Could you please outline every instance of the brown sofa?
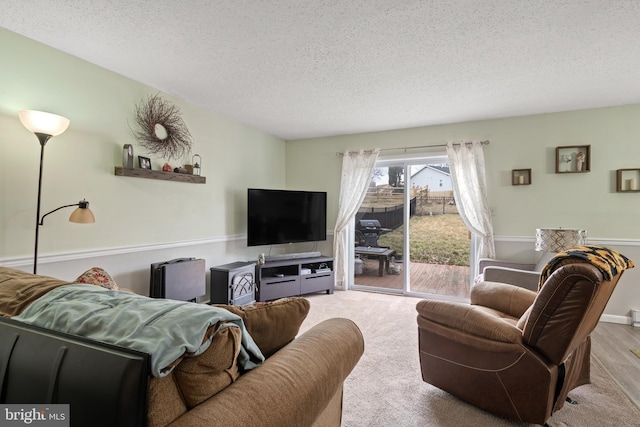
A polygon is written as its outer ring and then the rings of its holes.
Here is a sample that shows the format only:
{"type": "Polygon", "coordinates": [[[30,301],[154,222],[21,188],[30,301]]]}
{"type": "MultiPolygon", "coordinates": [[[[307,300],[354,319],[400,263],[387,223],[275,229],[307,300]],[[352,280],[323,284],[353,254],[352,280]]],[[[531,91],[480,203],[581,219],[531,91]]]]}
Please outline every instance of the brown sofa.
{"type": "MultiPolygon", "coordinates": [[[[308,301],[302,298],[291,298],[246,308],[225,307],[242,318],[246,328],[266,358],[263,364],[246,372],[237,364],[241,337],[239,328],[212,326],[212,343],[200,356],[179,358],[169,375],[158,377],[145,376],[144,381],[132,384],[126,373],[114,371],[112,376],[122,375],[122,380],[114,386],[117,390],[110,392],[104,382],[96,383],[94,376],[110,374],[101,371],[110,367],[100,366],[98,370],[76,365],[77,370],[87,371],[86,378],[73,378],[75,392],[82,401],[110,401],[110,394],[117,394],[115,408],[103,408],[105,413],[135,414],[143,410],[142,420],[132,420],[136,415],[124,415],[116,422],[95,419],[83,420],[79,411],[74,412],[74,401],[56,401],[56,395],[64,394],[65,375],[75,369],[64,364],[83,356],[89,365],[96,360],[95,352],[114,353],[112,346],[77,337],[60,335],[10,319],[0,322],[0,348],[12,348],[14,356],[0,352],[0,382],[10,385],[0,397],[0,403],[18,403],[11,401],[11,380],[26,374],[21,354],[38,355],[41,365],[56,357],[43,356],[47,349],[30,348],[30,333],[45,333],[48,340],[60,340],[60,352],[69,354],[55,368],[63,378],[49,385],[51,368],[43,369],[34,380],[50,390],[60,388],[49,403],[70,403],[73,425],[218,426],[224,425],[283,426],[339,426],[341,422],[343,383],[357,363],[364,350],[363,338],[357,326],[349,320],[338,318],[326,320],[294,339],[309,308],[308,301]],[[78,354],[74,348],[76,344],[88,347],[94,353],[78,354]],[[125,408],[140,396],[138,408],[125,408]]],[[[0,316],[10,318],[19,314],[45,294],[71,283],[0,266],[0,316]]],[[[16,392],[37,395],[35,388],[16,392]]],[[[100,288],[100,292],[121,292],[100,288]]]]}
{"type": "Polygon", "coordinates": [[[590,382],[590,334],[595,327],[624,269],[634,265],[623,258],[624,266],[608,276],[590,262],[572,257],[557,260],[538,293],[504,283],[482,282],[471,288],[470,304],[441,301],[423,300],[417,304],[420,360],[423,380],[493,414],[528,423],[544,424],[551,415],[562,407],[571,389],[590,382]]]}

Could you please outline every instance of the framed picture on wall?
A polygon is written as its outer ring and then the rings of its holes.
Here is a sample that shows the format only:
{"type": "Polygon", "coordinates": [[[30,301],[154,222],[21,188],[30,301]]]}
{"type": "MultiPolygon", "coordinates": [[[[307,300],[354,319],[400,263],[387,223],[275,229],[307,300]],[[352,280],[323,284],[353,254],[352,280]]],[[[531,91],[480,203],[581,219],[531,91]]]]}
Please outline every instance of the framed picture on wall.
{"type": "Polygon", "coordinates": [[[142,169],[151,169],[151,163],[150,158],[141,156],[138,156],[139,163],[139,167],[142,169]]]}

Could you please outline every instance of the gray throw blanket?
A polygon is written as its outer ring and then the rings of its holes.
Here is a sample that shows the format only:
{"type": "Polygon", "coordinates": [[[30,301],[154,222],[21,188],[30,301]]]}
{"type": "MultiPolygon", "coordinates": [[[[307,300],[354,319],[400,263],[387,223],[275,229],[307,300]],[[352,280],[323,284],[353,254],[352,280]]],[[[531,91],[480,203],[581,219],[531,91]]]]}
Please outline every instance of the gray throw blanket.
{"type": "Polygon", "coordinates": [[[184,355],[197,356],[209,347],[211,339],[203,341],[208,328],[221,321],[220,327],[238,327],[242,330],[241,350],[238,360],[242,369],[247,370],[257,367],[264,361],[264,356],[246,330],[243,320],[238,316],[222,308],[193,303],[144,297],[129,292],[108,290],[92,285],[73,284],[55,288],[33,302],[19,315],[12,318],[19,321],[116,345],[150,354],[152,374],[157,377],[167,376],[173,368],[172,363],[184,355]]]}

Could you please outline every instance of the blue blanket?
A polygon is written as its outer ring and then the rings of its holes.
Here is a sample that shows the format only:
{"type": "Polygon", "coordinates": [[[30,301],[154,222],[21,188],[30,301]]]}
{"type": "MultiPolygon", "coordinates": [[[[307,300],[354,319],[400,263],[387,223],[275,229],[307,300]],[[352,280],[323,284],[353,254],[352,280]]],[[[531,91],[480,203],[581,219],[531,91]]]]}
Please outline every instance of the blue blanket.
{"type": "Polygon", "coordinates": [[[167,376],[173,368],[172,363],[184,355],[197,356],[209,347],[212,339],[204,340],[208,328],[220,322],[220,327],[239,327],[242,332],[241,350],[238,361],[242,369],[247,370],[257,367],[264,361],[264,356],[246,330],[244,323],[240,317],[222,308],[193,303],[144,297],[129,292],[108,290],[97,286],[74,284],[59,287],[50,291],[29,305],[15,320],[136,350],[150,354],[152,374],[157,377],[167,376]]]}

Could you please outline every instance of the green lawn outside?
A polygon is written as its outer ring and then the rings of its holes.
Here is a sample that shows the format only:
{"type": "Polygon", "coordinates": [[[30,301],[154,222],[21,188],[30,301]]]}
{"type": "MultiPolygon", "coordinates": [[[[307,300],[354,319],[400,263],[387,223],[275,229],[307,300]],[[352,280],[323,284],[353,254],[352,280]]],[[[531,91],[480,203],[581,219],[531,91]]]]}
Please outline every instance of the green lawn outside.
{"type": "MultiPolygon", "coordinates": [[[[459,215],[454,214],[414,216],[410,219],[410,244],[411,262],[465,266],[469,266],[470,247],[469,234],[459,215]]],[[[382,235],[378,240],[379,246],[387,246],[395,249],[398,258],[403,258],[403,226],[389,233],[382,235]]]]}

